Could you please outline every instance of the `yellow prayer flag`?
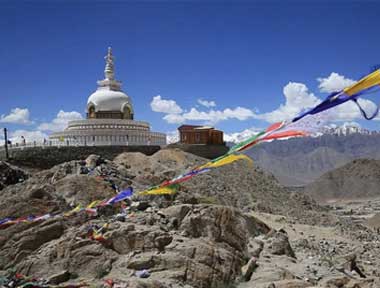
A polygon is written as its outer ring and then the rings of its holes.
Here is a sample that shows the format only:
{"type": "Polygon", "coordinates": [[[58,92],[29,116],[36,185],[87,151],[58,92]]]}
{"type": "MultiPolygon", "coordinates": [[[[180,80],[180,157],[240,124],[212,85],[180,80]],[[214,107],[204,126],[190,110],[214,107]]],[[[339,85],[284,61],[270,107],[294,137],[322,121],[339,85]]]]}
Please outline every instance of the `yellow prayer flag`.
{"type": "Polygon", "coordinates": [[[80,211],[82,208],[82,207],[83,206],[79,205],[70,211],[66,213],[64,213],[64,216],[69,216],[75,213],[80,211]]]}
{"type": "Polygon", "coordinates": [[[88,209],[89,207],[89,209],[94,207],[98,205],[98,204],[102,202],[103,201],[97,200],[96,200],[92,202],[87,206],[88,209]]]}
{"type": "Polygon", "coordinates": [[[253,163],[252,159],[247,156],[243,154],[237,154],[239,155],[231,154],[227,156],[220,159],[215,162],[209,162],[199,168],[199,169],[210,168],[214,168],[226,165],[242,159],[249,161],[251,163],[253,163]]]}
{"type": "Polygon", "coordinates": [[[368,88],[370,88],[376,85],[380,85],[380,70],[377,70],[372,73],[361,79],[359,81],[352,85],[344,89],[344,92],[350,96],[368,88]]]}
{"type": "Polygon", "coordinates": [[[138,193],[138,195],[168,195],[173,194],[177,191],[174,188],[170,187],[159,187],[150,190],[146,190],[138,193]]]}

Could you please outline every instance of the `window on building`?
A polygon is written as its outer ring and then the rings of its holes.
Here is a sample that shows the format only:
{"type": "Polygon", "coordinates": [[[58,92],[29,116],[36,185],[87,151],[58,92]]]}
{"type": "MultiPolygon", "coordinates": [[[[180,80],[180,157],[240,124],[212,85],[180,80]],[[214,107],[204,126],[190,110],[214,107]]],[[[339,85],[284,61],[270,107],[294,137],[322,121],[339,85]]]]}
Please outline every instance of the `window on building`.
{"type": "Polygon", "coordinates": [[[88,118],[96,118],[95,109],[95,107],[91,105],[88,110],[88,118]]]}
{"type": "Polygon", "coordinates": [[[195,134],[195,141],[196,143],[200,143],[200,138],[201,140],[200,133],[198,132],[196,133],[195,134]]]}

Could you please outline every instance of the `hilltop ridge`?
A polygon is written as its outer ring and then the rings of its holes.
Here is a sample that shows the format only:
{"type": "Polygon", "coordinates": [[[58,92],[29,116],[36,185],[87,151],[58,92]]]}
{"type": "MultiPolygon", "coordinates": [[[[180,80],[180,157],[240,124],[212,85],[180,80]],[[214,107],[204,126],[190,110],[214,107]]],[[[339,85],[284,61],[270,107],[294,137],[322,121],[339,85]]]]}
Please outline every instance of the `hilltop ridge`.
{"type": "Polygon", "coordinates": [[[323,202],[330,201],[380,198],[380,160],[361,159],[357,159],[336,169],[335,169],[324,174],[315,181],[305,187],[305,192],[313,196],[313,198],[323,202]]]}

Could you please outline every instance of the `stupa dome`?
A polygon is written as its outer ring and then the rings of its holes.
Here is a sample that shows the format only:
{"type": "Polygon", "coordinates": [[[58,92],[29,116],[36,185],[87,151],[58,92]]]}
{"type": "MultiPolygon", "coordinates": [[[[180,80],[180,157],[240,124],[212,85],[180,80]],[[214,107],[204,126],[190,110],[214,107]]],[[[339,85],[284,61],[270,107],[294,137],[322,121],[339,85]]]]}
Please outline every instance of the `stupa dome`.
{"type": "Polygon", "coordinates": [[[116,91],[112,90],[107,87],[103,87],[97,89],[94,93],[89,96],[87,103],[88,109],[92,104],[95,108],[95,112],[104,111],[114,111],[123,112],[126,106],[132,107],[131,100],[128,95],[121,91],[116,91]]]}

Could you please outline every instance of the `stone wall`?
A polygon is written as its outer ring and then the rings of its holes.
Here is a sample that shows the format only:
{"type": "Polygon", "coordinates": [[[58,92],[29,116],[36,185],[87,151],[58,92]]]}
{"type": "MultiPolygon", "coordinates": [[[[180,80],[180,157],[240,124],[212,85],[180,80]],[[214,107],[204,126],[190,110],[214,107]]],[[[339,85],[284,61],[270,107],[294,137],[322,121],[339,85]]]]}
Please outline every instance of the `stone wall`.
{"type": "MultiPolygon", "coordinates": [[[[60,147],[28,147],[16,149],[11,149],[9,152],[10,160],[9,162],[17,166],[26,167],[30,167],[42,169],[48,169],[55,165],[72,160],[84,159],[93,154],[101,155],[103,158],[111,160],[122,152],[140,152],[146,155],[151,155],[160,150],[160,146],[152,146],[90,146],[68,147],[64,146],[60,147]]],[[[186,152],[194,154],[204,158],[213,159],[224,154],[228,151],[228,147],[221,145],[200,145],[178,144],[167,145],[165,149],[178,148],[186,152]]],[[[0,160],[5,160],[5,150],[0,150],[0,160]]]]}
{"type": "MultiPolygon", "coordinates": [[[[73,147],[30,147],[22,149],[13,149],[9,151],[10,160],[9,162],[17,166],[30,167],[44,169],[48,169],[55,165],[68,161],[75,160],[84,159],[92,154],[96,154],[100,155],[106,159],[112,160],[117,155],[124,152],[140,152],[146,155],[151,155],[160,150],[160,146],[155,146],[101,146],[93,147],[89,146],[73,147]]],[[[5,150],[0,150],[0,160],[5,160],[5,150]]]]}
{"type": "Polygon", "coordinates": [[[229,149],[230,148],[224,145],[215,145],[193,144],[184,144],[176,143],[174,144],[170,144],[166,146],[166,149],[173,148],[178,148],[186,152],[191,153],[198,156],[209,159],[213,159],[223,155],[228,152],[229,149]]]}

